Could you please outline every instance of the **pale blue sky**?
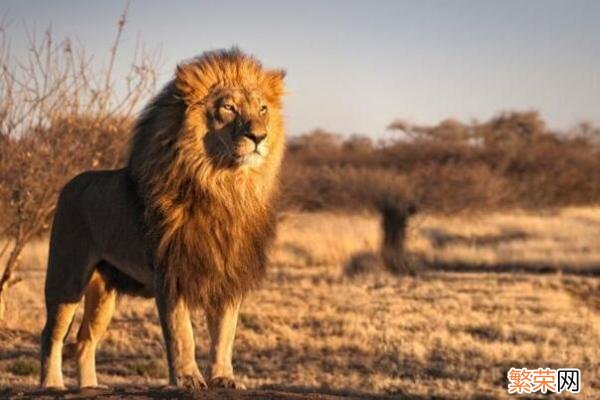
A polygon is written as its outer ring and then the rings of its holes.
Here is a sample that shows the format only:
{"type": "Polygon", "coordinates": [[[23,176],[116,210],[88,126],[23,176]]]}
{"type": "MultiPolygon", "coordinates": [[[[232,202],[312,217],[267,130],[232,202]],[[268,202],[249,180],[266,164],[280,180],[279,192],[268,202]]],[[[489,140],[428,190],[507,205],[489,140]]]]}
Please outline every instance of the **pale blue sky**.
{"type": "MultiPolygon", "coordinates": [[[[149,47],[161,46],[164,60],[160,82],[170,79],[176,62],[209,49],[237,45],[261,59],[266,66],[287,68],[290,95],[285,106],[290,134],[295,134],[319,127],[342,133],[361,133],[381,137],[391,119],[402,118],[418,123],[435,123],[447,117],[486,119],[500,110],[538,108],[552,127],[567,128],[584,119],[600,124],[600,1],[567,0],[563,1],[332,1],[152,1],[132,0],[123,50],[132,50],[138,34],[149,47]]],[[[76,35],[90,52],[100,55],[108,50],[124,1],[5,1],[0,2],[0,11],[7,11],[13,22],[13,51],[25,51],[22,23],[35,24],[40,31],[51,23],[55,36],[76,35]]]]}

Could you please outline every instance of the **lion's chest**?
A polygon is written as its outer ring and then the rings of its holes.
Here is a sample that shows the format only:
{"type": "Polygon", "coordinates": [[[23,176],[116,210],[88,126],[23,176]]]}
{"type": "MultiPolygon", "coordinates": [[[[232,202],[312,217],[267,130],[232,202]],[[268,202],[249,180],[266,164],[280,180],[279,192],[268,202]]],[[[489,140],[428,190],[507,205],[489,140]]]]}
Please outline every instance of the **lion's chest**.
{"type": "Polygon", "coordinates": [[[162,260],[172,281],[177,282],[176,287],[184,293],[193,303],[205,305],[217,300],[242,296],[259,282],[264,275],[266,263],[266,250],[273,236],[274,219],[263,215],[246,218],[221,212],[200,213],[174,229],[168,238],[163,238],[165,251],[162,260]]]}

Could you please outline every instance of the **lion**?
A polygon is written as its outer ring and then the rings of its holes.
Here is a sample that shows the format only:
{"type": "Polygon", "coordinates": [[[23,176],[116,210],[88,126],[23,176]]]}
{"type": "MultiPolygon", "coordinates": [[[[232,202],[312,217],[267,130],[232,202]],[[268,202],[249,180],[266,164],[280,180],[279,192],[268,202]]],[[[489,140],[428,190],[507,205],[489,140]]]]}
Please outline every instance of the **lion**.
{"type": "Polygon", "coordinates": [[[146,106],[135,124],[127,165],[123,169],[84,172],[65,185],[60,194],[51,232],[45,290],[47,320],[41,335],[41,387],[64,388],[61,366],[63,342],[70,328],[77,305],[85,294],[84,311],[75,346],[79,387],[98,387],[95,367],[95,349],[107,328],[119,293],[155,298],[166,347],[170,385],[196,389],[210,387],[239,388],[232,369],[233,344],[240,305],[246,294],[259,284],[265,273],[266,253],[275,231],[275,202],[277,197],[278,177],[285,145],[282,100],[285,91],[283,70],[264,68],[259,61],[236,48],[207,52],[178,66],[174,77],[146,106]],[[190,310],[204,308],[211,342],[207,382],[197,366],[190,310]]]}

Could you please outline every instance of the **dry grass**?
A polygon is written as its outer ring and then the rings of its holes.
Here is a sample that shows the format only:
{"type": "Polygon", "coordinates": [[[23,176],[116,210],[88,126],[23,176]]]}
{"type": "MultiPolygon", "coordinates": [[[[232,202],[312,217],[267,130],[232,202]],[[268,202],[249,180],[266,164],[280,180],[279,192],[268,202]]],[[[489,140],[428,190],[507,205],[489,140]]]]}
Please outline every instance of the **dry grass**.
{"type": "MultiPolygon", "coordinates": [[[[368,215],[288,214],[281,223],[268,280],[244,305],[236,348],[235,364],[241,381],[251,388],[274,388],[290,390],[312,390],[343,394],[470,398],[506,397],[505,372],[511,367],[576,367],[582,369],[582,392],[577,398],[592,399],[600,390],[600,283],[598,278],[559,274],[460,272],[426,271],[415,277],[398,278],[377,272],[350,279],[343,274],[344,265],[355,252],[375,251],[379,238],[377,218],[368,215]]],[[[535,215],[521,212],[450,218],[426,216],[415,219],[410,228],[409,249],[429,261],[473,263],[490,267],[500,263],[537,263],[567,265],[581,269],[600,264],[600,208],[570,209],[535,215]]],[[[107,384],[165,384],[166,380],[161,334],[153,301],[123,297],[98,355],[99,380],[107,384]]],[[[44,321],[42,296],[46,243],[42,240],[29,247],[23,256],[22,282],[11,289],[6,325],[0,331],[0,386],[35,384],[39,332],[44,321]]],[[[206,365],[207,334],[199,314],[196,319],[199,361],[206,365]]],[[[66,361],[67,384],[74,384],[74,362],[66,361]]]]}
{"type": "Polygon", "coordinates": [[[413,249],[423,254],[425,258],[433,263],[449,263],[480,264],[494,266],[499,264],[534,265],[545,265],[583,269],[600,265],[600,208],[567,208],[550,212],[535,214],[523,212],[505,213],[496,213],[468,218],[462,216],[446,218],[423,218],[416,232],[413,244],[413,249]]]}

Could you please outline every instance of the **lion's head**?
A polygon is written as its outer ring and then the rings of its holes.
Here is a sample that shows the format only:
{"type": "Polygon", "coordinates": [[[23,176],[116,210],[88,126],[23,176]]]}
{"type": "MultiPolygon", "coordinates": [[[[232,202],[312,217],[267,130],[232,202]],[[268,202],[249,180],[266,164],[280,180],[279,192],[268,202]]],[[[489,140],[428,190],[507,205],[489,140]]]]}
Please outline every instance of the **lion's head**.
{"type": "Polygon", "coordinates": [[[284,72],[280,70],[264,70],[258,61],[245,55],[237,49],[227,51],[211,52],[178,67],[175,82],[176,88],[183,96],[188,106],[186,125],[197,137],[202,139],[204,150],[214,165],[221,168],[240,169],[257,169],[268,159],[282,155],[283,133],[281,115],[281,97],[283,93],[283,82],[284,72]]]}
{"type": "MultiPolygon", "coordinates": [[[[149,183],[149,190],[156,175],[164,175],[164,169],[179,168],[176,178],[182,178],[184,173],[190,179],[197,180],[198,186],[209,191],[216,185],[220,188],[233,183],[236,189],[245,189],[241,185],[251,186],[254,192],[268,192],[277,173],[284,149],[284,132],[281,112],[285,71],[264,69],[259,61],[234,48],[229,50],[211,51],[178,66],[174,80],[170,82],[146,109],[139,121],[133,140],[130,159],[130,168],[143,184],[149,183]]],[[[157,182],[162,188],[165,182],[157,182]]]]}
{"type": "Polygon", "coordinates": [[[156,262],[165,265],[169,272],[192,300],[206,304],[207,299],[217,299],[242,293],[255,283],[264,271],[266,245],[274,233],[274,208],[272,204],[284,148],[284,132],[281,111],[284,91],[283,70],[267,70],[255,59],[234,48],[229,50],[212,51],[178,65],[175,76],[145,109],[137,124],[134,134],[128,168],[140,194],[152,237],[157,240],[154,250],[156,262]],[[192,271],[189,265],[197,265],[192,271]]]}

